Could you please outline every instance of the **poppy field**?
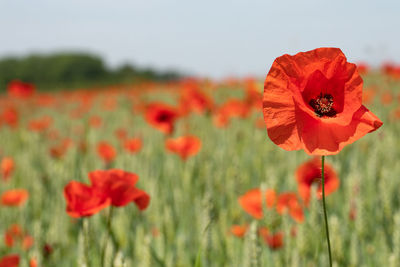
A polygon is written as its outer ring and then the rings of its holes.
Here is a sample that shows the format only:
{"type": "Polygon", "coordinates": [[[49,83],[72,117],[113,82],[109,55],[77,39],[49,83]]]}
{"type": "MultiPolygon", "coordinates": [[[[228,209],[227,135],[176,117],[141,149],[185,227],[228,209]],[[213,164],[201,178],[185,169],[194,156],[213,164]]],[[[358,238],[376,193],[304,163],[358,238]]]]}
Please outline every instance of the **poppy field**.
{"type": "MultiPolygon", "coordinates": [[[[324,184],[333,266],[400,266],[400,138],[400,67],[391,63],[375,70],[364,64],[350,65],[338,51],[332,49],[324,58],[334,54],[334,70],[312,63],[302,67],[320,69],[308,75],[306,88],[311,88],[312,96],[302,94],[310,114],[296,113],[295,122],[304,132],[300,141],[284,127],[292,127],[280,117],[291,110],[279,94],[278,80],[283,79],[279,86],[289,83],[279,70],[272,68],[266,82],[253,78],[231,78],[219,81],[192,78],[162,83],[150,82],[48,93],[42,92],[32,84],[16,81],[10,83],[0,99],[0,266],[144,266],[328,266],[321,181],[321,155],[325,155],[324,184]],[[313,124],[313,120],[338,120],[333,129],[322,131],[326,125],[313,124]],[[336,102],[341,89],[345,90],[343,103],[336,102]],[[318,91],[322,85],[329,89],[323,93],[318,91]],[[312,121],[301,116],[315,116],[312,121]],[[354,104],[360,96],[360,104],[354,104]]],[[[287,122],[294,118],[287,114],[287,122]]]]}

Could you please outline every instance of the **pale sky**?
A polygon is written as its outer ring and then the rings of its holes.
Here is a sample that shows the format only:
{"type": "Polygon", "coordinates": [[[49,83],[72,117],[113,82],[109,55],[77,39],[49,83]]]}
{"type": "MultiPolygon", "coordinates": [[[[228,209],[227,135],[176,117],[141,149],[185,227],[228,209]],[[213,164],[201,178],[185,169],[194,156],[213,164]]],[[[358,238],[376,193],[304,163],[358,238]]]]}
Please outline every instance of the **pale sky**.
{"type": "Polygon", "coordinates": [[[400,1],[304,0],[291,1],[219,0],[203,0],[199,1],[185,0],[144,0],[140,1],[116,0],[0,0],[0,56],[9,55],[24,55],[34,52],[49,52],[67,50],[88,51],[101,55],[109,66],[113,66],[126,62],[145,67],[154,67],[161,70],[172,68],[189,74],[217,78],[233,75],[243,76],[252,75],[265,76],[275,58],[286,53],[292,54],[324,46],[340,47],[352,62],[364,61],[376,65],[389,60],[400,63],[400,1]]]}

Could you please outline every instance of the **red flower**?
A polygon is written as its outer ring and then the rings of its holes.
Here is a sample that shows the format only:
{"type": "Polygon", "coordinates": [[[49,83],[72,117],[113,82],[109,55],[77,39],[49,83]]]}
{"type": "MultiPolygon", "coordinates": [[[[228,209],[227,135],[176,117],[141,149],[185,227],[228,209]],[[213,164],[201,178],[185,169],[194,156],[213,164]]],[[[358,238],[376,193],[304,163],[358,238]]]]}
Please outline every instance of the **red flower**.
{"type": "Polygon", "coordinates": [[[126,139],[128,135],[128,133],[126,129],[124,128],[119,128],[114,131],[116,132],[114,132],[117,138],[122,141],[126,139]]]}
{"type": "Polygon", "coordinates": [[[107,163],[109,163],[115,159],[116,155],[116,151],[114,147],[108,143],[104,141],[98,143],[97,148],[98,155],[107,163]]]}
{"type": "Polygon", "coordinates": [[[294,193],[281,193],[278,197],[276,209],[279,214],[283,214],[287,209],[291,216],[296,222],[300,223],[304,221],[304,217],[303,210],[299,202],[298,203],[297,195],[294,193]]]}
{"type": "Polygon", "coordinates": [[[111,200],[109,199],[107,195],[97,189],[79,182],[75,181],[71,181],[65,186],[64,191],[64,196],[66,200],[67,204],[66,212],[72,217],[77,218],[86,216],[90,216],[98,212],[109,205],[111,200]]]}
{"type": "Polygon", "coordinates": [[[15,254],[9,254],[11,255],[2,256],[4,257],[0,258],[0,267],[18,267],[19,265],[20,258],[19,255],[15,254]]]}
{"type": "Polygon", "coordinates": [[[51,117],[47,116],[44,116],[38,119],[32,120],[31,120],[28,125],[29,130],[36,132],[40,132],[44,131],[50,127],[53,121],[51,117]]]}
{"type": "Polygon", "coordinates": [[[7,89],[8,94],[13,97],[23,99],[28,98],[33,95],[35,90],[35,86],[33,84],[27,83],[26,83],[16,80],[9,82],[7,89]]]}
{"type": "Polygon", "coordinates": [[[29,267],[37,267],[38,266],[36,258],[31,258],[29,262],[29,267]]]}
{"type": "Polygon", "coordinates": [[[234,235],[240,238],[244,237],[248,229],[248,225],[232,225],[231,229],[230,227],[230,232],[234,235]]]}
{"type": "Polygon", "coordinates": [[[102,118],[100,116],[94,115],[89,118],[89,125],[94,128],[100,128],[102,126],[103,122],[102,118]]]}
{"type": "Polygon", "coordinates": [[[295,150],[304,149],[308,154],[317,155],[325,155],[336,154],[346,145],[352,143],[366,134],[379,128],[383,123],[362,104],[362,80],[357,71],[356,65],[348,62],[339,48],[319,48],[311,51],[299,53],[293,56],[283,55],[275,60],[266,78],[264,86],[263,109],[264,117],[270,139],[285,150],[295,150]]]}
{"type": "Polygon", "coordinates": [[[29,196],[29,192],[24,189],[12,189],[14,190],[9,190],[4,192],[1,196],[1,204],[4,206],[22,206],[27,200],[29,196]]]}
{"type": "Polygon", "coordinates": [[[145,117],[146,121],[152,126],[165,134],[171,134],[174,129],[174,124],[178,116],[178,112],[175,108],[165,104],[161,103],[153,103],[146,107],[146,112],[145,117]]]}
{"type": "MultiPolygon", "coordinates": [[[[311,193],[311,187],[313,183],[319,183],[317,194],[317,196],[320,200],[322,197],[321,174],[321,163],[320,158],[316,157],[299,166],[296,172],[296,177],[298,185],[298,189],[300,197],[301,197],[306,205],[308,205],[310,199],[311,193]]],[[[337,190],[339,186],[340,182],[335,171],[329,164],[325,163],[324,169],[325,191],[325,195],[327,196],[337,190]]]]}
{"type": "Polygon", "coordinates": [[[117,169],[113,169],[109,170],[100,170],[94,171],[89,173],[89,177],[93,187],[95,188],[110,199],[113,206],[119,207],[124,206],[130,203],[130,202],[134,202],[140,210],[146,209],[149,204],[150,200],[149,195],[145,192],[135,187],[135,185],[139,178],[136,174],[127,172],[117,169]]]}
{"type": "Polygon", "coordinates": [[[283,246],[283,232],[277,232],[273,234],[271,234],[267,228],[261,228],[259,231],[260,236],[264,239],[264,241],[272,250],[276,250],[282,248],[283,246]]]}
{"type": "Polygon", "coordinates": [[[173,139],[167,139],[165,143],[166,149],[173,153],[175,153],[179,155],[182,159],[182,160],[186,160],[188,157],[196,155],[199,151],[201,147],[201,141],[198,137],[192,136],[183,136],[173,139]]]}
{"type": "MultiPolygon", "coordinates": [[[[261,219],[263,215],[263,210],[262,203],[263,203],[261,191],[260,189],[253,189],[244,194],[243,196],[239,197],[239,203],[246,212],[252,216],[257,219],[261,219]]],[[[272,208],[275,202],[276,198],[276,194],[274,190],[270,189],[269,189],[265,191],[265,201],[267,208],[272,208]]]]}
{"type": "Polygon", "coordinates": [[[359,62],[358,64],[357,62],[357,68],[358,72],[362,75],[367,74],[369,70],[369,67],[367,63],[363,62],[359,62]]]}
{"type": "Polygon", "coordinates": [[[2,174],[3,180],[7,180],[9,179],[11,175],[14,170],[15,164],[14,165],[14,160],[10,157],[4,157],[2,160],[0,165],[2,174]]]}
{"type": "Polygon", "coordinates": [[[18,111],[13,107],[11,106],[4,109],[0,117],[1,122],[2,121],[9,126],[14,128],[15,127],[17,126],[19,118],[18,111]]]}
{"type": "Polygon", "coordinates": [[[140,138],[132,138],[130,139],[126,139],[123,143],[123,147],[124,145],[125,150],[133,154],[134,153],[139,152],[142,146],[142,142],[140,138]]]}
{"type": "Polygon", "coordinates": [[[19,242],[19,243],[22,248],[22,249],[27,250],[33,246],[34,241],[33,237],[25,233],[18,224],[14,224],[9,227],[4,236],[6,246],[11,247],[13,247],[15,242],[19,242]]]}
{"type": "Polygon", "coordinates": [[[213,109],[213,102],[211,98],[198,88],[198,85],[194,82],[186,82],[182,90],[180,101],[180,108],[183,114],[185,114],[189,111],[193,111],[201,114],[205,112],[213,109]]]}
{"type": "Polygon", "coordinates": [[[72,140],[67,138],[58,144],[53,146],[49,149],[50,155],[54,158],[60,158],[64,156],[68,149],[72,144],[72,140]]]}

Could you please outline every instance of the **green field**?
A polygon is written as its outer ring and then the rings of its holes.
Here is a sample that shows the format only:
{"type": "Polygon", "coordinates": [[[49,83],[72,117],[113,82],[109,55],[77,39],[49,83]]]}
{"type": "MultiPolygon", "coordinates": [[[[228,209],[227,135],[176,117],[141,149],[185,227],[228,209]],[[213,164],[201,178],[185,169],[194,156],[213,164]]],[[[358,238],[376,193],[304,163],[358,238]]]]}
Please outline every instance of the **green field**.
{"type": "MultiPolygon", "coordinates": [[[[0,97],[0,113],[11,105],[19,112],[18,126],[12,127],[3,122],[0,131],[0,160],[4,157],[12,157],[16,165],[8,181],[0,181],[0,194],[9,189],[22,188],[29,192],[29,198],[25,204],[19,207],[0,206],[0,236],[13,224],[17,224],[35,240],[32,247],[24,249],[16,242],[11,248],[0,240],[0,256],[15,253],[21,256],[21,266],[28,266],[30,258],[36,258],[39,266],[83,266],[86,260],[92,266],[100,266],[101,252],[107,239],[106,265],[110,267],[112,258],[117,266],[326,266],[328,261],[321,203],[313,197],[310,206],[304,207],[305,221],[297,224],[288,214],[279,215],[274,209],[266,211],[262,219],[256,220],[244,211],[238,201],[239,197],[254,188],[273,189],[278,193],[298,191],[295,173],[298,166],[311,158],[303,151],[284,151],[269,140],[266,129],[255,126],[262,116],[261,109],[253,108],[245,118],[232,118],[226,127],[216,127],[212,113],[191,113],[177,120],[172,137],[190,134],[199,137],[203,143],[199,153],[185,161],[165,149],[165,135],[148,124],[144,118],[143,106],[153,101],[160,101],[177,106],[181,88],[180,84],[154,84],[150,86],[127,86],[109,90],[64,92],[42,95],[38,93],[27,100],[15,100],[5,94],[0,97]],[[150,206],[141,213],[134,204],[114,209],[112,221],[113,237],[108,239],[106,223],[109,207],[85,219],[75,219],[68,216],[63,191],[65,185],[72,180],[90,183],[87,174],[91,171],[106,168],[117,168],[137,174],[140,178],[137,186],[151,196],[150,206]],[[126,128],[129,137],[140,137],[144,143],[139,153],[130,154],[124,150],[115,134],[115,129],[126,128]],[[273,232],[284,231],[283,247],[273,250],[257,234],[258,227],[267,227],[273,232]],[[116,159],[107,167],[97,154],[96,144],[104,139],[117,149],[116,159]],[[32,119],[41,118],[45,115],[52,117],[52,125],[40,132],[32,131],[28,126],[32,119]],[[73,142],[63,156],[56,158],[48,150],[68,136],[73,142]],[[231,226],[248,224],[250,229],[242,239],[230,233],[231,226]],[[103,120],[100,126],[94,128],[89,122],[92,115],[98,116],[103,120]],[[44,246],[53,248],[51,252],[45,252],[44,246]]],[[[327,205],[334,266],[400,266],[400,138],[400,121],[395,112],[399,109],[400,81],[379,73],[364,75],[364,89],[374,92],[372,100],[364,104],[385,123],[380,129],[345,147],[338,155],[326,157],[326,162],[334,167],[341,181],[339,189],[327,197],[327,205]],[[388,98],[382,103],[382,96],[388,98]]],[[[241,81],[219,83],[199,82],[199,87],[214,99],[217,106],[232,98],[245,99],[247,85],[241,81]]],[[[262,82],[256,85],[261,96],[262,82]]]]}

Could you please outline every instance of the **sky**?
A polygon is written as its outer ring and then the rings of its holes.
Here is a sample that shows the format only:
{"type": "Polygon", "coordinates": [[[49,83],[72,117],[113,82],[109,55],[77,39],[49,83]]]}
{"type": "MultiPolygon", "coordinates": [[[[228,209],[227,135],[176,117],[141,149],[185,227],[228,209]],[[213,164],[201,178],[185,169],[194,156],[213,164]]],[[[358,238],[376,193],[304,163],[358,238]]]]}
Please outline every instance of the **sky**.
{"type": "Polygon", "coordinates": [[[316,0],[277,0],[273,1],[261,0],[203,0],[199,1],[189,0],[107,0],[0,0],[0,57],[8,55],[23,56],[33,52],[46,53],[61,51],[88,51],[102,56],[108,66],[112,67],[125,63],[130,63],[143,67],[151,67],[161,70],[173,69],[190,75],[215,78],[234,76],[243,77],[253,75],[261,77],[266,75],[274,59],[286,53],[291,54],[316,48],[328,46],[341,48],[350,62],[367,62],[373,65],[378,65],[385,61],[400,62],[400,1],[316,0]]]}

